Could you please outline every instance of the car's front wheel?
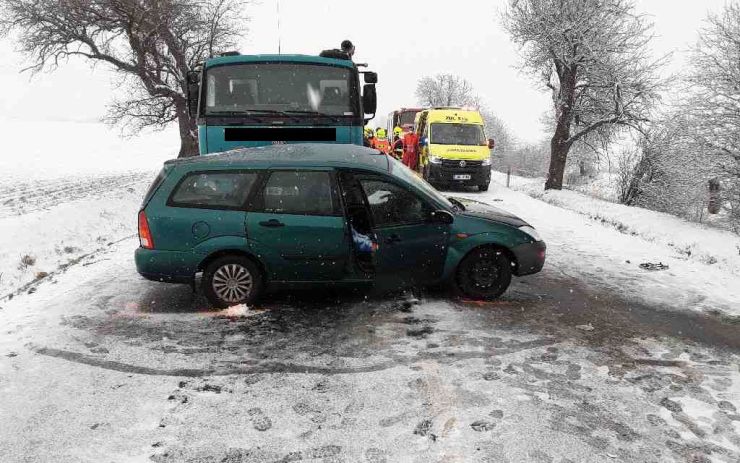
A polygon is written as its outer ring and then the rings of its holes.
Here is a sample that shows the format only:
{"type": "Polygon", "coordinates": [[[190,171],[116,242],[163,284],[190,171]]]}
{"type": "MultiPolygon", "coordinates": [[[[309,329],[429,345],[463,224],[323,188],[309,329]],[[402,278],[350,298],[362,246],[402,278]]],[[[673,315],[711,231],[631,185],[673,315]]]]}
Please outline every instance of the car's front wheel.
{"type": "Polygon", "coordinates": [[[262,289],[262,276],[260,271],[253,261],[246,257],[237,255],[231,255],[218,258],[209,264],[203,272],[202,285],[203,293],[214,306],[223,308],[239,304],[249,304],[256,300],[262,289]]]}
{"type": "Polygon", "coordinates": [[[455,281],[458,291],[465,297],[486,300],[498,298],[505,292],[511,281],[512,271],[511,262],[501,249],[490,247],[483,247],[472,251],[459,263],[455,276],[455,281]]]}

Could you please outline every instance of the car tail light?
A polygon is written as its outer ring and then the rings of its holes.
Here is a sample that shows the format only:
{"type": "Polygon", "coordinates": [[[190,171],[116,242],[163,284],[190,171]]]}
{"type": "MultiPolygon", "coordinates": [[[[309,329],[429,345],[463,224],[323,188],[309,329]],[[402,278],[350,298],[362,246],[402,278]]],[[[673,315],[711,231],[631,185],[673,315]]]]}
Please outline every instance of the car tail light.
{"type": "Polygon", "coordinates": [[[149,226],[147,218],[144,210],[140,210],[138,217],[138,228],[140,243],[141,247],[148,249],[154,249],[154,245],[149,226]]]}

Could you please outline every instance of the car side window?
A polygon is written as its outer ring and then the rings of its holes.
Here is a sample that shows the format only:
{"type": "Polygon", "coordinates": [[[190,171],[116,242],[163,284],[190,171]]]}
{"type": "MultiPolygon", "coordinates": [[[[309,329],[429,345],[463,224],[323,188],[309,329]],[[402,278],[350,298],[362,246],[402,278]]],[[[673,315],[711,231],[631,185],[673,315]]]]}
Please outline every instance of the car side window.
{"type": "Polygon", "coordinates": [[[170,198],[169,205],[183,207],[227,209],[243,207],[248,195],[258,176],[257,173],[243,172],[202,172],[189,174],[178,185],[170,198]]]}
{"type": "Polygon", "coordinates": [[[262,193],[263,211],[270,213],[306,215],[335,215],[336,209],[331,176],[330,172],[322,171],[277,171],[270,174],[262,193]]]}
{"type": "Polygon", "coordinates": [[[393,183],[378,179],[359,179],[368,201],[374,223],[378,227],[420,223],[426,220],[429,210],[418,196],[406,189],[393,183]]]}

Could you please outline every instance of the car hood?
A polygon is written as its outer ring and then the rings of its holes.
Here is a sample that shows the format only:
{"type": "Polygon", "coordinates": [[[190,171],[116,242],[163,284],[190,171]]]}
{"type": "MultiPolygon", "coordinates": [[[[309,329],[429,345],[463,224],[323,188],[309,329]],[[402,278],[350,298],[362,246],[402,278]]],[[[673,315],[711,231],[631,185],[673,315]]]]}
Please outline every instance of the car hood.
{"type": "Polygon", "coordinates": [[[465,216],[485,219],[512,226],[518,228],[522,226],[529,226],[529,224],[520,218],[502,209],[477,201],[466,198],[462,198],[454,197],[465,206],[466,210],[458,214],[465,216]]]}

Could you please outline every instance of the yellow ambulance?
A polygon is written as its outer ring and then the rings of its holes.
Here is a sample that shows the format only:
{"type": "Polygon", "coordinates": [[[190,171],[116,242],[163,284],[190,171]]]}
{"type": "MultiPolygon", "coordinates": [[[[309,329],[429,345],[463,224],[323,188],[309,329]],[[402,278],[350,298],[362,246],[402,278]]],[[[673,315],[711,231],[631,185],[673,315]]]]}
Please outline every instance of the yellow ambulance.
{"type": "Polygon", "coordinates": [[[491,152],[494,145],[493,139],[486,139],[483,118],[478,110],[445,107],[427,109],[417,114],[415,122],[415,129],[419,135],[420,155],[420,166],[423,178],[433,185],[443,186],[452,184],[477,186],[480,191],[487,191],[491,177],[491,152]]]}

